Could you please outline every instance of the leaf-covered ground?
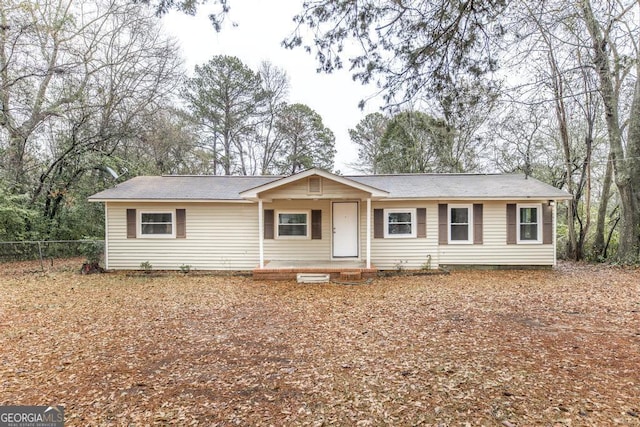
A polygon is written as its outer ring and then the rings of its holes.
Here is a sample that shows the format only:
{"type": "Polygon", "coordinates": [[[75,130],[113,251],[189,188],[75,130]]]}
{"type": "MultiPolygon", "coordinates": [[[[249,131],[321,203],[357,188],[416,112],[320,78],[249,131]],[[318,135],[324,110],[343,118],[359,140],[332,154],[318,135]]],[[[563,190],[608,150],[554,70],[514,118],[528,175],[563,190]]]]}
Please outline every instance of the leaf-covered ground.
{"type": "Polygon", "coordinates": [[[552,271],[467,271],[448,275],[384,278],[367,285],[301,285],[290,282],[255,282],[248,278],[183,275],[148,277],[114,274],[80,276],[78,260],[67,265],[58,263],[42,274],[39,264],[5,264],[0,267],[0,404],[64,404],[66,425],[488,425],[517,426],[542,425],[640,425],[640,270],[565,264],[552,271]]]}

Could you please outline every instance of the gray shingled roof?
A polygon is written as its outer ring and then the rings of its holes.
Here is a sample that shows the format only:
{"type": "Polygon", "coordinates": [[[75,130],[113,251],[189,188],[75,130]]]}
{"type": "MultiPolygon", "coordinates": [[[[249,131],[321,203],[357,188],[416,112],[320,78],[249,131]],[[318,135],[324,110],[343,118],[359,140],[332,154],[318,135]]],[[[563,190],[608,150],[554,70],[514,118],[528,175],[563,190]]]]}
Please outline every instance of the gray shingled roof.
{"type": "MultiPolygon", "coordinates": [[[[524,175],[476,174],[408,174],[396,175],[344,176],[357,182],[389,192],[389,198],[460,199],[527,199],[567,199],[571,197],[568,193],[532,178],[525,179],[524,175]]],[[[122,183],[113,188],[105,190],[90,197],[93,201],[112,200],[244,200],[238,195],[243,191],[266,184],[283,177],[277,176],[139,176],[122,183]]]]}
{"type": "Polygon", "coordinates": [[[241,200],[239,193],[249,188],[260,186],[281,178],[280,176],[137,176],[110,189],[102,191],[92,196],[88,200],[241,200]]]}
{"type": "Polygon", "coordinates": [[[472,198],[485,199],[522,198],[551,199],[558,199],[571,198],[568,193],[535,179],[519,174],[405,174],[403,175],[385,175],[353,176],[349,179],[374,187],[384,189],[390,193],[389,197],[394,198],[464,199],[472,198]]]}

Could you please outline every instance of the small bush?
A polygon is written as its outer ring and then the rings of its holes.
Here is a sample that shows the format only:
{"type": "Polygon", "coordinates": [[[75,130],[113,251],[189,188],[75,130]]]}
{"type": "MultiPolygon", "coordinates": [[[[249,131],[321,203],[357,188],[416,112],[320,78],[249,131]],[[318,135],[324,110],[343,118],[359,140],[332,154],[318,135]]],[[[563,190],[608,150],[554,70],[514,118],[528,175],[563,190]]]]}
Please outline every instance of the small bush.
{"type": "Polygon", "coordinates": [[[430,270],[431,268],[432,262],[432,258],[430,254],[428,254],[427,257],[426,261],[421,266],[421,270],[430,270]]]}
{"type": "Polygon", "coordinates": [[[82,241],[79,246],[79,252],[85,257],[88,264],[97,265],[99,264],[101,260],[104,253],[104,246],[103,242],[91,237],[84,237],[82,241]]]}
{"type": "Polygon", "coordinates": [[[396,271],[400,273],[406,270],[405,264],[409,261],[405,260],[398,260],[398,261],[394,266],[396,271]]]}
{"type": "Polygon", "coordinates": [[[140,264],[140,268],[147,273],[148,273],[152,270],[153,266],[152,265],[149,261],[145,261],[140,264]]]}

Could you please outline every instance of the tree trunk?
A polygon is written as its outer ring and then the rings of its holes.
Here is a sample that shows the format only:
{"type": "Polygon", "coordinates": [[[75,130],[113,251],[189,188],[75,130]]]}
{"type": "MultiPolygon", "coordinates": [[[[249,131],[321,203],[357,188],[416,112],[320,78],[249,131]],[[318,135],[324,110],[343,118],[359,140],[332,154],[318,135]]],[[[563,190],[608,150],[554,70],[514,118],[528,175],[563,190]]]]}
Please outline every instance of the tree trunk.
{"type": "MultiPolygon", "coordinates": [[[[625,162],[632,159],[625,158],[618,115],[618,95],[614,87],[613,77],[606,48],[610,41],[605,39],[593,13],[589,0],[582,0],[583,17],[592,41],[594,61],[600,81],[600,91],[604,104],[610,151],[616,187],[619,193],[621,225],[619,233],[619,241],[617,253],[617,258],[624,262],[632,261],[638,257],[638,243],[640,239],[640,216],[635,208],[637,199],[632,183],[633,178],[639,178],[631,175],[636,173],[632,163],[625,162]]],[[[640,98],[640,83],[637,80],[633,103],[630,114],[628,147],[631,153],[633,146],[640,145],[640,98]]]]}
{"type": "Polygon", "coordinates": [[[636,78],[633,100],[629,115],[628,124],[627,153],[625,165],[628,178],[629,195],[630,199],[627,206],[629,208],[624,212],[625,220],[629,226],[630,231],[632,231],[631,235],[627,236],[625,244],[627,251],[626,259],[635,262],[639,259],[640,253],[640,78],[636,78]]]}
{"type": "Polygon", "coordinates": [[[610,155],[607,161],[598,211],[595,236],[593,247],[593,251],[594,257],[598,260],[604,260],[605,256],[606,243],[605,240],[605,226],[607,215],[608,205],[610,198],[613,171],[611,157],[610,155]]]}
{"type": "Polygon", "coordinates": [[[9,181],[9,186],[10,190],[17,193],[21,193],[25,191],[26,181],[24,163],[24,158],[26,147],[26,138],[16,132],[15,134],[9,136],[9,142],[6,154],[6,159],[7,163],[5,167],[9,175],[7,178],[9,181]]]}
{"type": "Polygon", "coordinates": [[[219,160],[218,145],[218,136],[217,132],[214,132],[213,147],[213,175],[217,175],[218,173],[218,164],[219,160]]]}
{"type": "Polygon", "coordinates": [[[223,143],[224,147],[224,157],[222,160],[224,171],[224,175],[231,175],[231,138],[227,129],[225,129],[223,143]]]}
{"type": "Polygon", "coordinates": [[[553,80],[553,89],[555,101],[555,111],[558,122],[560,138],[562,145],[565,169],[565,183],[568,192],[574,196],[567,205],[567,229],[568,239],[567,258],[578,260],[577,242],[575,226],[576,214],[576,209],[579,201],[579,197],[574,190],[570,141],[568,130],[566,110],[564,102],[564,91],[562,77],[557,67],[557,63],[555,59],[551,44],[549,42],[549,62],[552,80],[553,80]]]}
{"type": "Polygon", "coordinates": [[[576,217],[580,225],[577,242],[575,261],[583,260],[585,256],[585,247],[586,241],[591,224],[591,164],[593,140],[592,136],[593,130],[592,122],[590,122],[588,134],[585,138],[586,154],[582,166],[582,171],[579,186],[579,192],[580,196],[576,199],[581,199],[584,193],[584,223],[577,211],[576,217]]]}
{"type": "Polygon", "coordinates": [[[291,158],[293,159],[291,163],[292,163],[291,168],[291,175],[293,175],[297,172],[298,160],[298,141],[294,140],[292,148],[293,150],[291,158]]]}

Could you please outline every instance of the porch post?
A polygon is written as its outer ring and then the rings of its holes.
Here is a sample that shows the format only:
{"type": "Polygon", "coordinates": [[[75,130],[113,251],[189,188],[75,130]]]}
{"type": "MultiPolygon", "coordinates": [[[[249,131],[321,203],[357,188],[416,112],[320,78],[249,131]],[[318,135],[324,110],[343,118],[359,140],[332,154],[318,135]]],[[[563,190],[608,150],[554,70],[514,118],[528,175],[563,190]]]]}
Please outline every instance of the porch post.
{"type": "Polygon", "coordinates": [[[108,219],[109,217],[109,213],[108,202],[104,202],[105,220],[105,225],[104,256],[105,270],[109,270],[109,223],[108,219]]]}
{"type": "MultiPolygon", "coordinates": [[[[556,203],[558,203],[554,200],[551,204],[552,204],[553,216],[553,227],[552,232],[553,246],[553,254],[554,258],[553,263],[554,267],[557,266],[557,210],[556,203]]],[[[568,201],[569,204],[572,201],[568,201]]]]}
{"type": "Polygon", "coordinates": [[[367,203],[366,226],[366,268],[371,268],[371,198],[367,198],[367,203]]]}
{"type": "Polygon", "coordinates": [[[259,268],[264,268],[264,248],[263,244],[264,234],[264,226],[263,207],[263,203],[262,199],[258,199],[258,217],[259,239],[259,268]]]}

